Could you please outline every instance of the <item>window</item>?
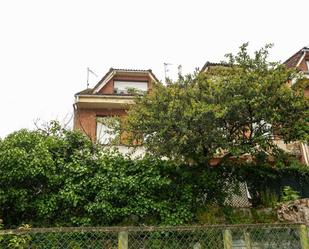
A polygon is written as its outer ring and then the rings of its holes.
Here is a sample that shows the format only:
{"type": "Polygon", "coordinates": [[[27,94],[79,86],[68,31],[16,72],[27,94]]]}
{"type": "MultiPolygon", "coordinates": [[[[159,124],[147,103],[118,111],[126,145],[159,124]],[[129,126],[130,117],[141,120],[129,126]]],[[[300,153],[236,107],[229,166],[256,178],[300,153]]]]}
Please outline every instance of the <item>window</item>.
{"type": "Polygon", "coordinates": [[[120,94],[127,94],[129,89],[133,89],[142,92],[147,92],[148,90],[148,82],[123,81],[115,81],[114,84],[114,92],[120,94]]]}
{"type": "Polygon", "coordinates": [[[267,137],[269,138],[273,138],[274,134],[273,133],[272,125],[263,120],[258,121],[260,122],[254,123],[253,124],[253,135],[256,134],[259,136],[267,137]]]}
{"type": "Polygon", "coordinates": [[[307,72],[309,72],[309,60],[306,61],[307,68],[307,72]]]}
{"type": "Polygon", "coordinates": [[[118,139],[119,139],[118,132],[119,120],[116,119],[118,118],[112,117],[97,117],[96,122],[96,139],[98,143],[103,144],[110,144],[117,141],[114,141],[118,139]]]}

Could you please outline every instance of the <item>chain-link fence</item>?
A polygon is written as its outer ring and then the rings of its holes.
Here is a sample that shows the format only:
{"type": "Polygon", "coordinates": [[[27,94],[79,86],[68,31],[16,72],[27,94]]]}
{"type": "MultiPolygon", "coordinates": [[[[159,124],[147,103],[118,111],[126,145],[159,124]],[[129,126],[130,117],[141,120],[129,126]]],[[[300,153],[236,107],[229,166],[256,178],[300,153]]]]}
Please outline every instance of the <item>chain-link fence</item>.
{"type": "Polygon", "coordinates": [[[0,249],[12,248],[25,249],[25,248],[40,249],[80,249],[84,248],[99,249],[187,249],[256,249],[309,249],[307,229],[305,225],[297,224],[277,224],[275,225],[249,225],[227,226],[210,226],[166,227],[131,227],[93,228],[86,227],[74,228],[41,228],[10,230],[4,230],[0,231],[0,249]]]}

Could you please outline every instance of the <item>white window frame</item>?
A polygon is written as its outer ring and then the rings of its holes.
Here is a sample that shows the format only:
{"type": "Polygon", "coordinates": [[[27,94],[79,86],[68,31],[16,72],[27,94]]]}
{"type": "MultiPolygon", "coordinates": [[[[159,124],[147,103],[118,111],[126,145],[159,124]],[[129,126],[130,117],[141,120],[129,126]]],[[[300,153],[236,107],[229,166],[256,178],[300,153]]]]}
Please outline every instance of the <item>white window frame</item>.
{"type": "Polygon", "coordinates": [[[114,83],[114,89],[115,93],[120,93],[127,94],[129,89],[134,89],[140,92],[142,92],[144,93],[148,91],[148,82],[146,81],[125,81],[115,80],[114,83]]]}
{"type": "Polygon", "coordinates": [[[113,118],[115,117],[109,116],[97,116],[96,119],[96,142],[103,145],[108,145],[112,143],[114,141],[118,134],[117,131],[113,131],[113,129],[104,125],[104,120],[113,118]]]}

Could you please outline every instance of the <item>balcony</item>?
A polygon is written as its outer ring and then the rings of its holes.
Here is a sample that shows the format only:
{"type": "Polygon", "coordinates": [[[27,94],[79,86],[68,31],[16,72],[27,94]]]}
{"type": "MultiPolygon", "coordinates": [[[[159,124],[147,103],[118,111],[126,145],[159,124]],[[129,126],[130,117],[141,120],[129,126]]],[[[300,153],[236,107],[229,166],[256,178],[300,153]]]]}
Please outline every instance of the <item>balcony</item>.
{"type": "Polygon", "coordinates": [[[102,109],[127,109],[130,105],[134,104],[134,96],[126,94],[126,95],[115,94],[112,94],[108,95],[77,95],[75,98],[75,106],[79,108],[83,108],[102,109]]]}

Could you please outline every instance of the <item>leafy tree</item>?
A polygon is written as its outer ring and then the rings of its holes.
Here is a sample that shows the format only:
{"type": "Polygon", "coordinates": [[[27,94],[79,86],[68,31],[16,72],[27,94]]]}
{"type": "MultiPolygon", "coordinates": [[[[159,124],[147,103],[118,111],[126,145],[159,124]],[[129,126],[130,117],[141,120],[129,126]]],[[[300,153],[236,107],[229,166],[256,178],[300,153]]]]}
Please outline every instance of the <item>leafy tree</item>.
{"type": "Polygon", "coordinates": [[[184,160],[191,163],[209,163],[211,159],[220,154],[225,158],[236,157],[248,154],[254,156],[262,154],[267,155],[274,155],[279,151],[273,139],[279,137],[287,143],[298,140],[307,140],[309,132],[308,121],[308,100],[304,97],[302,92],[291,89],[287,84],[292,78],[297,76],[296,71],[287,69],[279,63],[268,62],[270,44],[255,52],[254,57],[249,55],[247,49],[248,44],[243,44],[236,55],[228,54],[224,64],[206,72],[199,72],[184,77],[180,75],[178,82],[170,82],[166,85],[158,83],[148,96],[137,96],[136,103],[130,110],[126,123],[126,130],[132,134],[132,140],[142,141],[148,150],[156,155],[178,160],[184,160]]]}
{"type": "Polygon", "coordinates": [[[23,223],[28,223],[35,226],[76,225],[107,225],[144,223],[149,224],[179,224],[192,220],[196,200],[192,183],[185,179],[190,179],[187,171],[182,170],[188,167],[178,166],[178,170],[175,170],[176,166],[169,162],[156,159],[152,157],[146,157],[140,160],[132,160],[119,154],[106,151],[95,145],[85,136],[79,132],[62,129],[57,122],[52,122],[49,126],[35,131],[23,130],[12,133],[0,142],[0,216],[4,221],[6,227],[18,226],[23,223]]]}
{"type": "Polygon", "coordinates": [[[67,165],[71,165],[75,166],[78,162],[74,162],[75,155],[83,155],[83,160],[89,159],[86,151],[93,151],[93,146],[91,142],[80,133],[65,130],[61,128],[57,122],[52,122],[48,129],[33,131],[29,131],[24,129],[13,133],[6,137],[0,144],[0,207],[1,205],[0,215],[4,220],[5,224],[14,224],[18,225],[24,222],[30,221],[35,222],[40,220],[47,223],[55,222],[58,212],[62,211],[61,200],[61,189],[65,181],[65,170],[67,165]]]}

